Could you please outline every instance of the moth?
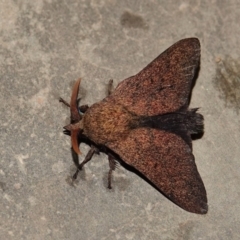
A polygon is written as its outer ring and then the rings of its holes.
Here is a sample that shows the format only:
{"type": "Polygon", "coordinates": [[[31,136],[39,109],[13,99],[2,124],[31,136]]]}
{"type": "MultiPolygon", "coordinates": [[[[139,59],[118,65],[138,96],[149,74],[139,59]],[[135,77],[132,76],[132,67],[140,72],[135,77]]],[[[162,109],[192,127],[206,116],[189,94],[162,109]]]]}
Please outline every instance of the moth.
{"type": "Polygon", "coordinates": [[[116,156],[120,158],[124,163],[133,168],[142,175],[171,201],[187,211],[204,215],[208,210],[206,190],[197,168],[192,150],[192,135],[204,133],[203,116],[197,112],[198,108],[188,109],[193,82],[199,69],[200,59],[200,41],[196,38],[188,38],[179,41],[166,50],[137,74],[126,79],[119,83],[115,90],[105,98],[89,107],[86,105],[78,106],[78,95],[80,79],[74,84],[70,105],[60,97],[60,101],[70,107],[71,117],[71,123],[63,128],[71,135],[72,149],[76,154],[80,154],[79,144],[87,139],[90,143],[91,148],[81,164],[75,159],[77,170],[73,177],[75,179],[79,171],[92,157],[96,153],[103,150],[108,156],[109,164],[108,187],[111,188],[111,175],[116,166],[116,156]]]}

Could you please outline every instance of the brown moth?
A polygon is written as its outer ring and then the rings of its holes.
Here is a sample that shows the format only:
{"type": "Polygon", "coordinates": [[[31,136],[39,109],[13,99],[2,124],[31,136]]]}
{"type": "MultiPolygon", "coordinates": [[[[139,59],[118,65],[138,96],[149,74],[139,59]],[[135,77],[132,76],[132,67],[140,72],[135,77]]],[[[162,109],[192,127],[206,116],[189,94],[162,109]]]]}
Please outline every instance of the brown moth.
{"type": "Polygon", "coordinates": [[[191,135],[203,133],[203,116],[197,112],[198,108],[188,109],[193,80],[199,67],[200,57],[200,44],[198,38],[187,38],[179,41],[165,51],[137,74],[122,81],[112,93],[101,101],[89,107],[85,105],[78,107],[78,95],[80,79],[74,84],[70,105],[62,99],[59,100],[69,106],[71,113],[71,123],[64,128],[71,134],[72,148],[76,153],[80,154],[79,145],[84,139],[90,141],[91,149],[81,164],[75,159],[77,169],[74,179],[85,163],[92,159],[93,154],[103,150],[108,155],[110,170],[109,169],[108,187],[111,188],[111,174],[115,167],[115,157],[117,156],[125,163],[139,172],[169,199],[182,208],[193,213],[205,214],[208,210],[206,191],[197,169],[192,151],[192,144],[191,135]]]}

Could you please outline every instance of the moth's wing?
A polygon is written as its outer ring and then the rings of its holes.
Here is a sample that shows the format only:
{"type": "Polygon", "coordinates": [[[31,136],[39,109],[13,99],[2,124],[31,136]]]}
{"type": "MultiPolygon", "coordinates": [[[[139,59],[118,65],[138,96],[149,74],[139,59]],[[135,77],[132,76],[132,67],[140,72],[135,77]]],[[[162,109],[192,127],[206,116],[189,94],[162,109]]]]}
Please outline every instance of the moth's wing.
{"type": "Polygon", "coordinates": [[[136,75],[126,79],[120,83],[112,94],[111,97],[124,106],[130,111],[138,115],[147,115],[147,116],[163,114],[164,113],[173,112],[183,107],[187,106],[191,89],[192,80],[199,65],[200,57],[200,44],[198,38],[189,38],[181,40],[173,45],[161,54],[141,71],[136,75]]]}
{"type": "Polygon", "coordinates": [[[180,137],[172,133],[149,128],[140,128],[131,130],[128,136],[117,141],[107,143],[108,147],[120,156],[123,161],[133,167],[141,173],[148,179],[163,193],[171,200],[182,208],[190,212],[202,214],[206,214],[208,209],[206,191],[200,175],[199,175],[191,149],[187,143],[180,137]]]}

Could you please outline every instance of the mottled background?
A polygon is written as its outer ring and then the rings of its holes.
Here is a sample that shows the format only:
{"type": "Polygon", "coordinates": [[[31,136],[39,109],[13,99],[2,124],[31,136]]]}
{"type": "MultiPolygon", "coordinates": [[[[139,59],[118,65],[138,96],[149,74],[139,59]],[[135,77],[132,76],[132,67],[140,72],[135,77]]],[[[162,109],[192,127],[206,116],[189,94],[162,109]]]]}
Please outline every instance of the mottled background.
{"type": "MultiPolygon", "coordinates": [[[[104,0],[38,0],[34,1],[18,0],[1,1],[0,6],[0,125],[1,131],[0,154],[0,239],[225,239],[240,239],[240,163],[239,159],[240,119],[240,3],[236,0],[156,1],[104,0]],[[82,171],[75,186],[70,186],[68,179],[74,169],[71,156],[69,138],[62,133],[62,128],[69,120],[69,110],[57,101],[60,96],[69,101],[73,82],[78,78],[82,78],[80,94],[84,103],[91,104],[102,99],[106,94],[107,81],[112,78],[115,86],[123,79],[136,73],[174,42],[187,37],[199,37],[202,48],[201,69],[193,91],[191,107],[200,107],[205,117],[205,133],[202,139],[196,140],[193,144],[197,165],[206,187],[209,201],[209,213],[203,216],[189,213],[181,209],[168,200],[140,177],[120,166],[114,174],[113,190],[106,189],[107,181],[108,163],[106,155],[95,155],[92,161],[82,171]]],[[[90,148],[86,145],[81,145],[81,160],[90,148]]]]}

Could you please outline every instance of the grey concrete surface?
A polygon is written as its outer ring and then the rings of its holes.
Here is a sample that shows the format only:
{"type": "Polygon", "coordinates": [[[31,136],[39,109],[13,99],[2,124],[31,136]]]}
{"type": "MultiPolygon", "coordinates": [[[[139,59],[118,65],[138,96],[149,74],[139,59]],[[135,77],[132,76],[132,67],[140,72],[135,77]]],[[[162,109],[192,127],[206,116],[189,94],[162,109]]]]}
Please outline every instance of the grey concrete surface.
{"type": "MultiPolygon", "coordinates": [[[[0,139],[0,239],[170,239],[240,239],[240,124],[240,26],[240,3],[236,0],[155,1],[77,0],[64,1],[60,0],[12,1],[1,1],[0,6],[0,139]],[[83,103],[91,104],[102,99],[106,94],[106,87],[109,79],[114,79],[114,85],[137,72],[173,43],[185,37],[198,37],[202,46],[201,68],[192,96],[191,107],[200,107],[205,119],[205,135],[192,143],[199,171],[207,189],[209,205],[209,213],[203,216],[189,213],[176,206],[138,176],[120,166],[114,174],[113,187],[111,191],[106,188],[108,167],[107,155],[94,156],[93,160],[85,167],[74,186],[70,186],[68,180],[74,169],[70,151],[70,139],[62,133],[62,128],[69,120],[69,110],[58,102],[58,96],[70,100],[72,85],[77,78],[82,77],[80,93],[83,103]]],[[[83,144],[81,160],[90,148],[83,144]]]]}

